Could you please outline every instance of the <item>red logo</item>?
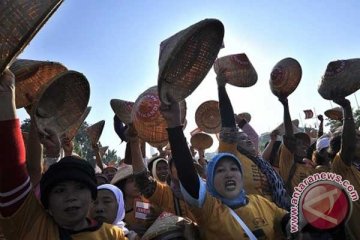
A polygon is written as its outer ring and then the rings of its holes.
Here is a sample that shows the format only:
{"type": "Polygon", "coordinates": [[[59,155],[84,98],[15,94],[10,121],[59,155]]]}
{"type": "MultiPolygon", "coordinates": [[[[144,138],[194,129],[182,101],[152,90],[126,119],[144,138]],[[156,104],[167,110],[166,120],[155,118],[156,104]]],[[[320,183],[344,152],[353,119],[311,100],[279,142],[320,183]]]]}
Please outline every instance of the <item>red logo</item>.
{"type": "Polygon", "coordinates": [[[301,204],[300,209],[306,221],[314,227],[320,229],[331,229],[343,223],[350,216],[351,206],[351,202],[345,190],[336,184],[332,182],[328,181],[321,181],[323,182],[316,183],[308,187],[302,196],[300,202],[301,204]]]}

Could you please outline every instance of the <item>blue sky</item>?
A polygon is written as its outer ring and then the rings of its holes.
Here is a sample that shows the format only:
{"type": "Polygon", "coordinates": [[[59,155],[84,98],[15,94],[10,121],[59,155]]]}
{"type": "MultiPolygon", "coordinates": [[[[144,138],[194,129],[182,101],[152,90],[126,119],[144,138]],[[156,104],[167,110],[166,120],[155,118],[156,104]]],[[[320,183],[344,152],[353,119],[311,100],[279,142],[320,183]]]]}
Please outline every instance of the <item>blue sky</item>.
{"type": "MultiPolygon", "coordinates": [[[[260,133],[270,131],[282,122],[283,109],[280,103],[270,90],[269,79],[271,70],[277,62],[286,57],[292,57],[298,60],[302,67],[303,75],[299,86],[289,98],[290,111],[292,118],[304,118],[303,109],[314,109],[319,114],[330,108],[332,104],[317,93],[317,87],[328,63],[335,60],[359,57],[360,49],[359,16],[360,2],[355,0],[347,1],[327,0],[311,1],[240,1],[215,1],[211,0],[205,1],[188,0],[178,1],[161,0],[153,1],[87,0],[66,0],[30,43],[19,57],[28,59],[57,61],[62,63],[70,69],[81,72],[88,78],[91,88],[90,105],[92,109],[86,121],[91,124],[101,120],[106,120],[103,134],[100,139],[103,145],[107,145],[116,150],[122,158],[125,144],[121,144],[113,129],[112,119],[114,114],[109,103],[112,98],[134,101],[146,89],[157,84],[159,46],[160,42],[186,27],[206,18],[218,18],[225,26],[224,48],[220,51],[219,56],[245,52],[258,73],[258,82],[251,88],[226,87],[236,113],[246,111],[252,114],[251,125],[260,133]]],[[[194,116],[197,107],[204,101],[217,99],[216,83],[214,70],[212,68],[206,78],[187,100],[188,108],[187,115],[188,125],[185,131],[186,135],[196,127],[194,116]]],[[[29,116],[21,109],[18,116],[23,119],[29,116]]],[[[354,108],[356,108],[355,96],[351,95],[350,99],[354,108]]],[[[304,125],[314,124],[313,120],[302,120],[304,125]]]]}

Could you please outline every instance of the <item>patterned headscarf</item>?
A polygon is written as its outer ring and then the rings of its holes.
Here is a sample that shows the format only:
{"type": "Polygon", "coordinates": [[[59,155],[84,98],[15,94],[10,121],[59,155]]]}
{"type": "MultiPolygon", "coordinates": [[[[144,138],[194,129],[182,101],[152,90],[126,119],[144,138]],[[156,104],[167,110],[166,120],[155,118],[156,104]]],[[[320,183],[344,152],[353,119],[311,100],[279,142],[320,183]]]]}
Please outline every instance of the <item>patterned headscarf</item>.
{"type": "Polygon", "coordinates": [[[210,194],[215,197],[219,199],[226,205],[232,208],[242,206],[246,204],[247,202],[246,194],[244,189],[241,190],[238,196],[234,199],[228,199],[220,195],[216,190],[214,184],[215,170],[217,166],[217,165],[220,161],[221,160],[226,157],[227,158],[233,159],[236,164],[237,164],[239,168],[241,173],[242,173],[242,169],[241,164],[238,158],[232,154],[228,153],[218,153],[218,154],[214,156],[210,162],[208,163],[207,170],[207,189],[210,194]]]}

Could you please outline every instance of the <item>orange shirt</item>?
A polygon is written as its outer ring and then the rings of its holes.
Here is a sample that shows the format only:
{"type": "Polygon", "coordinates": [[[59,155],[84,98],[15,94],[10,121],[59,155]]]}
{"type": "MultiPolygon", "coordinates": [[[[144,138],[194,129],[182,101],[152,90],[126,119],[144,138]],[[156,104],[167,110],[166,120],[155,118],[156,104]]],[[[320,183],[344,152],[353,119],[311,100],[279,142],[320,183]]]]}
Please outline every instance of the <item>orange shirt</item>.
{"type": "MultiPolygon", "coordinates": [[[[175,215],[177,215],[175,208],[174,196],[172,191],[169,185],[160,183],[161,182],[156,181],[156,189],[154,193],[149,199],[151,202],[159,206],[161,206],[162,210],[171,213],[175,215]]],[[[192,220],[192,221],[196,221],[191,211],[189,206],[181,199],[179,199],[180,207],[182,215],[182,217],[186,217],[192,220]]]]}
{"type": "Polygon", "coordinates": [[[247,194],[255,194],[260,195],[266,198],[272,202],[272,191],[267,179],[266,175],[261,172],[261,171],[253,161],[244,155],[240,153],[237,149],[236,143],[232,144],[223,142],[225,141],[220,140],[219,152],[228,152],[234,154],[240,161],[242,165],[242,169],[244,185],[244,188],[247,194]]]}
{"type": "MultiPolygon", "coordinates": [[[[280,157],[279,166],[280,168],[279,173],[282,178],[286,184],[289,178],[290,171],[294,162],[294,154],[290,152],[288,148],[283,144],[281,146],[280,157]]],[[[291,194],[293,190],[293,189],[307,177],[317,172],[319,172],[322,170],[317,170],[313,168],[308,167],[306,164],[296,163],[296,169],[294,173],[291,177],[291,185],[292,189],[291,194]]]]}
{"type": "MultiPolygon", "coordinates": [[[[347,166],[342,160],[339,154],[337,154],[334,159],[332,163],[332,171],[337,174],[341,175],[343,180],[347,180],[349,181],[351,185],[353,185],[358,194],[360,194],[360,172],[353,166],[347,166]]],[[[353,202],[352,214],[348,222],[348,230],[354,239],[359,239],[360,237],[360,229],[359,225],[360,219],[360,200],[356,200],[358,201],[353,202]]]]}
{"type": "MultiPolygon", "coordinates": [[[[5,236],[7,240],[33,240],[37,239],[46,240],[55,240],[59,239],[59,235],[58,226],[53,219],[45,210],[37,199],[31,190],[25,201],[15,214],[9,217],[0,217],[0,222],[5,236]]],[[[86,231],[70,235],[73,240],[96,240],[100,239],[109,240],[127,239],[121,229],[112,225],[104,223],[99,229],[92,231],[86,231]]]]}
{"type": "Polygon", "coordinates": [[[125,215],[124,222],[126,223],[126,227],[130,230],[132,230],[139,234],[141,236],[145,233],[147,229],[148,229],[161,213],[161,211],[158,207],[153,204],[151,204],[149,200],[143,197],[141,197],[134,200],[134,204],[132,209],[131,211],[127,211],[125,215]]]}
{"type": "MultiPolygon", "coordinates": [[[[200,208],[193,207],[192,211],[198,223],[202,239],[210,240],[215,239],[224,239],[228,240],[235,239],[248,239],[241,226],[231,214],[230,209],[208,193],[207,192],[204,205],[200,208]]],[[[244,206],[234,210],[258,239],[276,239],[276,240],[284,238],[281,228],[281,221],[283,217],[287,212],[266,199],[258,195],[248,195],[249,203],[244,206]]]]}

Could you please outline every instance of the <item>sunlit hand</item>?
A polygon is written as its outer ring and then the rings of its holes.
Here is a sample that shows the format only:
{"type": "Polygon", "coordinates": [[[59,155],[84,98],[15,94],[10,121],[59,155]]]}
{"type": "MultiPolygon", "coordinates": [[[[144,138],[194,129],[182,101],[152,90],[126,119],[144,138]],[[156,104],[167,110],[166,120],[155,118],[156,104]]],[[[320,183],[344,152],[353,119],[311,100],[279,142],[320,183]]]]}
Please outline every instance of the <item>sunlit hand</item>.
{"type": "Polygon", "coordinates": [[[130,123],[128,126],[128,127],[125,131],[125,135],[126,139],[130,140],[131,141],[135,141],[139,140],[138,133],[134,125],[132,124],[134,123],[130,123]]]}
{"type": "Polygon", "coordinates": [[[40,133],[39,131],[39,137],[40,143],[44,144],[45,152],[46,157],[56,158],[57,157],[60,155],[60,151],[61,145],[60,140],[55,130],[48,128],[46,128],[44,129],[45,133],[40,133]]]}
{"type": "Polygon", "coordinates": [[[13,73],[10,70],[6,69],[0,76],[0,93],[13,93],[15,90],[15,77],[13,73]]]}
{"type": "Polygon", "coordinates": [[[271,132],[270,137],[271,141],[276,141],[277,140],[277,136],[281,135],[280,134],[279,130],[277,129],[276,129],[271,132]]]}
{"type": "Polygon", "coordinates": [[[163,103],[161,103],[160,110],[160,111],[162,115],[166,121],[169,128],[173,128],[179,126],[181,126],[180,106],[179,103],[174,100],[172,96],[168,96],[168,97],[171,102],[171,104],[170,105],[166,105],[163,103]]]}
{"type": "Polygon", "coordinates": [[[73,140],[71,140],[67,137],[63,137],[61,141],[62,148],[64,149],[65,156],[71,156],[73,151],[74,145],[72,141],[73,140]]]}

